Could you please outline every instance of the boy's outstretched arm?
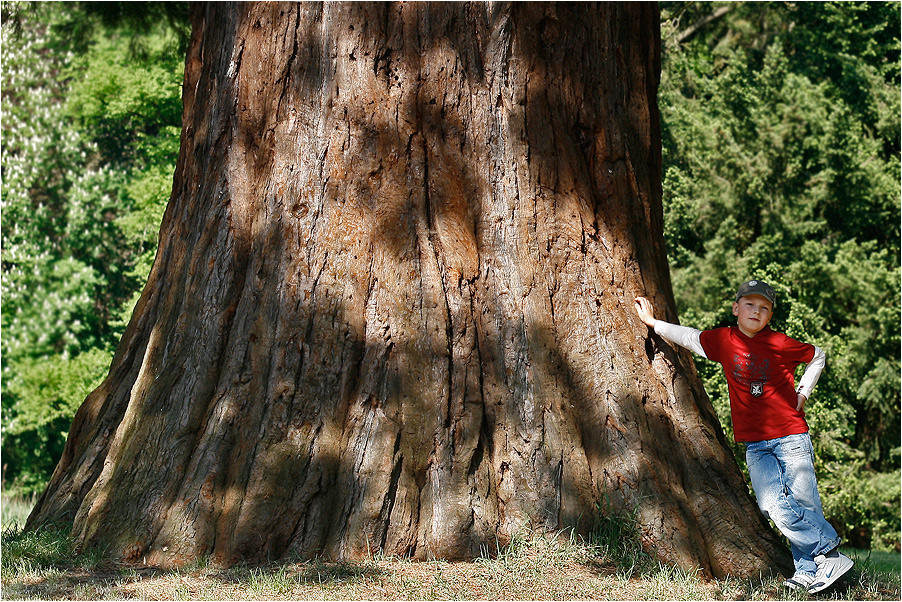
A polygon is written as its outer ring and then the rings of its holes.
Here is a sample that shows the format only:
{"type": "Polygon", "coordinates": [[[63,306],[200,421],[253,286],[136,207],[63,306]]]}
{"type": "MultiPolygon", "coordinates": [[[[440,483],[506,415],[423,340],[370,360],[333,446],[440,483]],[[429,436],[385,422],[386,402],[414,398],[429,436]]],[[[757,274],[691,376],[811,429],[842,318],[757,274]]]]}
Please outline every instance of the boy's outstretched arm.
{"type": "Polygon", "coordinates": [[[644,297],[637,297],[635,300],[637,313],[642,321],[657,334],[667,340],[690,350],[706,358],[708,358],[700,342],[700,331],[692,328],[673,324],[655,319],[653,307],[650,301],[644,297]]]}

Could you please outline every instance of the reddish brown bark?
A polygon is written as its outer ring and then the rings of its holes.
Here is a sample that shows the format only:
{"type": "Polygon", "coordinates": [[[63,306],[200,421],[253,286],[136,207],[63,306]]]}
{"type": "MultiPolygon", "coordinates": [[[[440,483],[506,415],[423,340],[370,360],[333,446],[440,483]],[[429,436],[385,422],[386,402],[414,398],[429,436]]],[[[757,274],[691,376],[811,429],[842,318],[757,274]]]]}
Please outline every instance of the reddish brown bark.
{"type": "Polygon", "coordinates": [[[223,564],[279,558],[289,552],[354,559],[375,551],[424,558],[472,557],[530,525],[589,533],[603,498],[623,512],[637,512],[647,548],[663,560],[721,575],[746,575],[787,565],[788,552],[756,510],[688,356],[651,337],[633,311],[633,297],[644,294],[675,318],[662,235],[660,132],[655,98],[659,68],[658,8],[651,3],[555,4],[212,3],[193,6],[194,33],[186,64],[182,148],[155,266],[105,382],[88,398],[75,419],[66,451],[29,524],[71,517],[74,536],[85,545],[103,543],[125,558],[175,566],[207,554],[223,564]]]}

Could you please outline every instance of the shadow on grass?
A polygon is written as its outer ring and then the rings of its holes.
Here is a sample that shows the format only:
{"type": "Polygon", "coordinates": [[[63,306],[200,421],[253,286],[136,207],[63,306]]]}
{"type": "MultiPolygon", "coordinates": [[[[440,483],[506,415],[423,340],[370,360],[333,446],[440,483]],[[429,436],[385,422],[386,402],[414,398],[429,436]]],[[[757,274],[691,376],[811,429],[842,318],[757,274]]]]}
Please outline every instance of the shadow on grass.
{"type": "Polygon", "coordinates": [[[206,557],[180,569],[166,569],[115,562],[101,551],[93,550],[83,553],[76,549],[69,538],[71,525],[57,524],[25,533],[16,524],[2,531],[2,599],[92,599],[134,597],[130,587],[139,582],[157,582],[175,590],[175,597],[191,599],[194,593],[177,583],[189,580],[211,584],[206,590],[214,590],[219,585],[230,585],[256,592],[287,593],[299,587],[331,587],[354,584],[369,578],[379,577],[383,571],[374,563],[327,562],[321,559],[292,561],[262,566],[238,565],[226,569],[214,568],[206,557]]]}
{"type": "Polygon", "coordinates": [[[334,585],[356,583],[364,579],[383,576],[384,571],[373,562],[331,562],[317,558],[310,560],[297,560],[262,566],[238,565],[225,569],[218,569],[209,574],[210,578],[228,583],[240,583],[252,586],[256,585],[277,587],[282,584],[303,585],[334,585]]]}

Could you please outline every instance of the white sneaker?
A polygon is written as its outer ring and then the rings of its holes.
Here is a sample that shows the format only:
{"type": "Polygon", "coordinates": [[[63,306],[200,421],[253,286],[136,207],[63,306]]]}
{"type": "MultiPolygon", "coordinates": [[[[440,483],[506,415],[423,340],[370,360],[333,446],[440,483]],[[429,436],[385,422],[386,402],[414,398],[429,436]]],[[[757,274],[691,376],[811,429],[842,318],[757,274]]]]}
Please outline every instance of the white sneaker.
{"type": "Polygon", "coordinates": [[[815,576],[807,573],[802,573],[796,572],[793,576],[786,580],[783,585],[790,590],[801,590],[808,591],[809,587],[815,582],[815,576]]]}
{"type": "Polygon", "coordinates": [[[818,567],[813,584],[809,586],[808,593],[817,593],[829,587],[851,568],[854,563],[851,559],[838,551],[834,550],[827,555],[817,555],[814,560],[818,567]]]}

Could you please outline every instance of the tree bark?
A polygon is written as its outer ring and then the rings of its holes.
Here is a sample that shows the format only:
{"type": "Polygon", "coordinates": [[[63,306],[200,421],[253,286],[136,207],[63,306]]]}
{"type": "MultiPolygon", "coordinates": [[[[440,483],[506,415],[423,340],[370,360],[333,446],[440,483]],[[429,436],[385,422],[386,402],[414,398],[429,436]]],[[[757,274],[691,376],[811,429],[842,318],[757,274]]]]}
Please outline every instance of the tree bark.
{"type": "Polygon", "coordinates": [[[289,553],[354,559],[377,551],[420,558],[471,558],[529,527],[591,532],[600,502],[638,517],[646,548],[662,560],[715,575],[754,575],[773,568],[792,569],[788,552],[757,510],[687,353],[650,334],[634,313],[634,296],[653,297],[661,317],[676,320],[662,233],[660,136],[656,100],[659,66],[658,12],[654,3],[283,3],[203,3],[192,7],[193,38],[187,55],[181,152],[153,270],[106,379],[78,411],[63,457],[28,524],[74,519],[73,536],[83,545],[105,545],[125,559],[173,567],[209,554],[219,564],[280,558],[289,553]]]}

